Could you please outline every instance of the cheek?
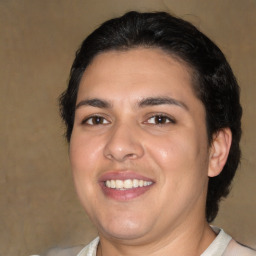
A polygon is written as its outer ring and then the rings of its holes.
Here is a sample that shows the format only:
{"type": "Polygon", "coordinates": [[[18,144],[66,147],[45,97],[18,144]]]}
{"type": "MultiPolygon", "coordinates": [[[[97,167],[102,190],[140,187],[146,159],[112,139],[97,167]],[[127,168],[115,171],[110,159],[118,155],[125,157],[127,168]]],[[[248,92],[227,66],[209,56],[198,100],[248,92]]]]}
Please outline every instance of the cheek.
{"type": "Polygon", "coordinates": [[[94,187],[97,182],[96,170],[100,167],[98,166],[99,152],[99,145],[94,139],[93,141],[89,138],[83,134],[79,134],[74,131],[71,137],[70,144],[70,151],[69,151],[71,167],[73,176],[74,184],[79,198],[82,204],[88,211],[91,205],[87,203],[93,198],[94,191],[94,187]]]}
{"type": "Polygon", "coordinates": [[[171,136],[166,136],[162,138],[158,138],[150,143],[152,144],[147,146],[148,150],[149,151],[151,155],[160,166],[173,168],[174,166],[188,163],[190,161],[193,159],[196,153],[195,143],[190,140],[189,138],[182,136],[178,134],[174,134],[171,136]]]}
{"type": "Polygon", "coordinates": [[[85,135],[80,135],[75,132],[74,132],[71,137],[70,146],[70,160],[73,173],[77,173],[81,172],[86,173],[92,169],[93,168],[95,168],[96,163],[102,148],[101,143],[96,138],[92,139],[89,136],[85,135]]]}
{"type": "Polygon", "coordinates": [[[195,180],[199,178],[204,172],[207,176],[207,168],[208,160],[207,147],[204,142],[197,133],[192,133],[190,130],[190,133],[174,133],[170,136],[167,136],[163,138],[152,141],[151,145],[146,145],[150,156],[154,161],[158,168],[163,173],[166,178],[170,177],[170,179],[176,182],[185,178],[189,178],[195,180]]]}
{"type": "Polygon", "coordinates": [[[98,181],[97,176],[98,171],[101,168],[99,164],[102,161],[99,161],[100,157],[101,149],[100,143],[97,139],[93,139],[88,136],[84,134],[79,134],[75,132],[72,135],[70,143],[70,160],[73,178],[75,187],[79,198],[83,205],[87,210],[87,204],[94,196],[94,188],[98,181]]]}

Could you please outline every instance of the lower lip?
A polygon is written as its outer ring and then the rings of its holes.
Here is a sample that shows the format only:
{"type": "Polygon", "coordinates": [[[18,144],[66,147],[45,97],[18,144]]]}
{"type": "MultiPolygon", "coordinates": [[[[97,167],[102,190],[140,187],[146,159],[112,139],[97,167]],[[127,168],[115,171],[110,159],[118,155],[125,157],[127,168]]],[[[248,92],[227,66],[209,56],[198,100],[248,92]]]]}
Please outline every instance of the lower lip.
{"type": "Polygon", "coordinates": [[[104,182],[101,183],[101,186],[102,190],[105,196],[106,196],[112,199],[120,201],[124,201],[131,200],[140,196],[146,192],[151,189],[153,184],[147,186],[135,188],[125,190],[121,190],[109,188],[105,186],[104,182]]]}

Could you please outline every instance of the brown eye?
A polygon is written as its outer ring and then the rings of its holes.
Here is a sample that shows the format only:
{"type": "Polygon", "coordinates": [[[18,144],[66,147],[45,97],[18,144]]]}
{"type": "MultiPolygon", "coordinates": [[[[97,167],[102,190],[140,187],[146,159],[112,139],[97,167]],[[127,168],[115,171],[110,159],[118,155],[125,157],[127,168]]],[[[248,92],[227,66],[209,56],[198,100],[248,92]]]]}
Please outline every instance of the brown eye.
{"type": "Polygon", "coordinates": [[[83,124],[92,125],[102,125],[107,124],[110,122],[108,121],[103,117],[99,116],[93,116],[91,117],[90,117],[83,121],[83,124]]]}
{"type": "Polygon", "coordinates": [[[157,124],[163,124],[167,122],[168,120],[168,122],[170,121],[166,118],[168,117],[162,116],[158,116],[154,117],[156,125],[157,124]]]}
{"type": "Polygon", "coordinates": [[[151,124],[162,125],[169,123],[175,123],[174,120],[173,120],[170,118],[166,116],[162,115],[156,115],[154,116],[153,116],[147,120],[147,123],[151,124]]]}

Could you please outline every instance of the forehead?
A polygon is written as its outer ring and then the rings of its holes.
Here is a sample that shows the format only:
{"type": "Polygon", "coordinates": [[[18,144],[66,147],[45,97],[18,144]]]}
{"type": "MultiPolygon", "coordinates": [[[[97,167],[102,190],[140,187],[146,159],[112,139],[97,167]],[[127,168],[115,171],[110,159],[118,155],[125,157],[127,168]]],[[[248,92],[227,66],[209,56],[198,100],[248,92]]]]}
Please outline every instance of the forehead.
{"type": "Polygon", "coordinates": [[[192,85],[193,79],[191,68],[178,58],[158,48],[136,48],[123,51],[118,50],[108,51],[97,55],[85,71],[81,79],[79,91],[96,91],[100,94],[104,93],[101,89],[115,89],[115,91],[127,89],[129,93],[136,87],[137,92],[140,87],[145,91],[150,88],[152,94],[154,92],[158,93],[165,90],[163,85],[168,85],[174,91],[177,89],[181,89],[185,92],[193,92],[194,90],[192,85]]]}

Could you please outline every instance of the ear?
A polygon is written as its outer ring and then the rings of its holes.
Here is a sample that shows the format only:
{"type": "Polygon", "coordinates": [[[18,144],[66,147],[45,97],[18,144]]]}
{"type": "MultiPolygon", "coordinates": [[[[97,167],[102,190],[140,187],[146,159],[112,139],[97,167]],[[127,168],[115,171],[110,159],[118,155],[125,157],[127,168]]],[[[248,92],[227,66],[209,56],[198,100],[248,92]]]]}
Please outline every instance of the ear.
{"type": "Polygon", "coordinates": [[[225,128],[218,131],[218,132],[213,135],[213,140],[210,149],[209,161],[208,176],[210,177],[214,177],[220,174],[227,160],[229,153],[232,140],[232,133],[230,129],[231,128],[225,128]]]}

